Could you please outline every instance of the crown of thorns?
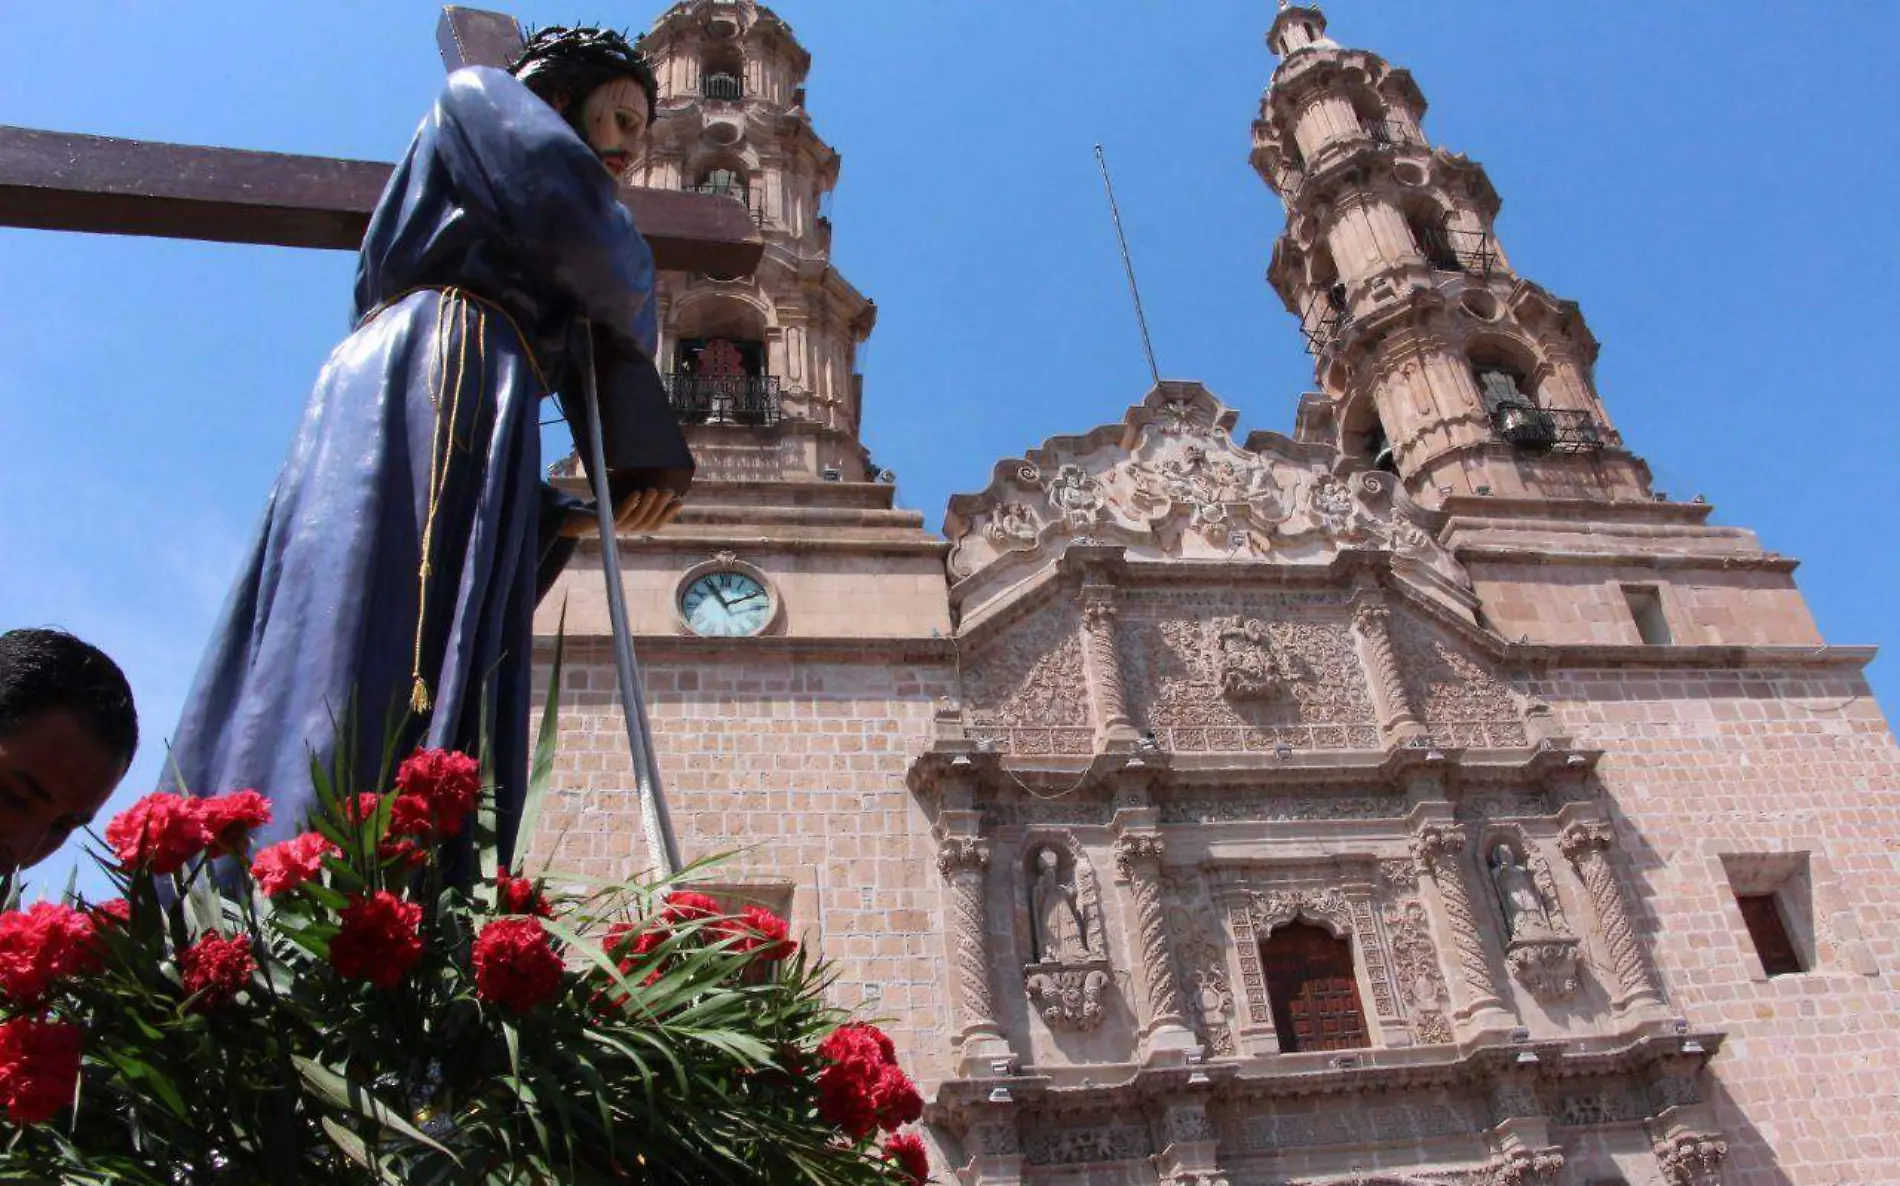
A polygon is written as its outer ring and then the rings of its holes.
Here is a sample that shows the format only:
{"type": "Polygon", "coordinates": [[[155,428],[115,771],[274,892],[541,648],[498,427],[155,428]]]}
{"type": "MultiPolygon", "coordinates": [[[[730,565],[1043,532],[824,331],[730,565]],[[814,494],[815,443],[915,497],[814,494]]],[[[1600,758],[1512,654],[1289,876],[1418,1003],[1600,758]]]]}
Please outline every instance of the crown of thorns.
{"type": "Polygon", "coordinates": [[[582,66],[639,77],[650,77],[650,68],[644,57],[622,33],[607,29],[548,26],[531,32],[521,53],[509,67],[510,72],[525,80],[546,68],[582,66]]]}

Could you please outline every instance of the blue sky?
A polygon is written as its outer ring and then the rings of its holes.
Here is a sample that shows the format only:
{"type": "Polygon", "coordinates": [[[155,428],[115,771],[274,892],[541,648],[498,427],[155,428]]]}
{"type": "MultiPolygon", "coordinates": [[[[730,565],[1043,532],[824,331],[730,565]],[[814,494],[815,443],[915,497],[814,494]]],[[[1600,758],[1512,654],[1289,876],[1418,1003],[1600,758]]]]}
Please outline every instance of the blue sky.
{"type": "MultiPolygon", "coordinates": [[[[1803,559],[1799,579],[1830,642],[1899,642],[1900,550],[1871,524],[1900,500],[1890,399],[1900,231],[1890,85],[1900,6],[1882,3],[1581,5],[1356,0],[1329,5],[1334,37],[1410,68],[1430,101],[1429,136],[1484,163],[1505,202],[1498,233],[1520,272],[1580,304],[1603,347],[1598,386],[1626,439],[1674,496],[1707,495],[1721,523],[1754,528],[1768,547],[1803,559]]],[[[996,459],[1118,417],[1148,385],[1090,146],[1107,145],[1163,374],[1203,380],[1253,427],[1290,431],[1297,397],[1315,384],[1296,329],[1262,278],[1282,210],[1248,168],[1249,125],[1273,62],[1260,41],[1274,8],[1265,0],[1048,0],[1032,9],[998,0],[788,0],[779,9],[814,55],[809,109],[845,164],[833,205],[836,264],[882,311],[864,359],[867,443],[934,526],[950,493],[982,487],[996,459]]],[[[148,742],[118,802],[149,789],[200,650],[322,360],[346,329],[352,257],[339,253],[0,230],[0,627],[58,622],[110,649],[134,679],[148,742]]],[[[201,0],[185,10],[124,0],[74,0],[42,13],[0,77],[0,122],[110,135],[388,160],[398,155],[441,79],[430,2],[372,0],[289,6],[201,0]]],[[[530,23],[596,22],[644,29],[659,5],[534,1],[511,9],[530,23]]],[[[1872,671],[1890,711],[1900,683],[1886,657],[1872,671]]],[[[40,873],[63,884],[68,853],[40,873]]]]}

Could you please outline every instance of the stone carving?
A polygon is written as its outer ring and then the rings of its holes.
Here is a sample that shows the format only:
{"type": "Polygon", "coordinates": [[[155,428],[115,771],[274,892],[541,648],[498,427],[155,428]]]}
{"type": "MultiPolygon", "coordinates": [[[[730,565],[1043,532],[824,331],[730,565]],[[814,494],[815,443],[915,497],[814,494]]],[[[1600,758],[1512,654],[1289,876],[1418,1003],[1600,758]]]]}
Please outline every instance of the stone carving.
{"type": "Polygon", "coordinates": [[[1426,1140],[1456,1134],[1477,1134],[1489,1127],[1487,1110],[1473,1102],[1457,1100],[1437,1103],[1400,1103],[1382,1107],[1326,1107],[1308,1111],[1223,1116],[1220,1127],[1239,1152],[1269,1154],[1289,1149],[1426,1140]]]}
{"type": "Polygon", "coordinates": [[[1507,934],[1513,938],[1528,938],[1548,936],[1556,932],[1546,900],[1519,856],[1508,844],[1498,843],[1492,847],[1490,861],[1491,877],[1505,918],[1507,934]]]}
{"type": "Polygon", "coordinates": [[[953,972],[958,989],[959,1029],[964,1035],[993,1029],[995,1012],[989,981],[990,966],[984,905],[986,871],[990,859],[989,844],[979,838],[947,837],[939,845],[938,868],[950,883],[951,898],[950,927],[953,972]]]}
{"type": "Polygon", "coordinates": [[[1445,1010],[1448,1004],[1447,992],[1438,956],[1430,935],[1430,923],[1423,904],[1414,898],[1387,905],[1383,915],[1400,996],[1408,1014],[1414,1039],[1420,1045],[1443,1044],[1454,1041],[1454,1033],[1445,1010]]]}
{"type": "Polygon", "coordinates": [[[1060,854],[1054,848],[1042,847],[1035,852],[1036,870],[1030,893],[1034,963],[1061,963],[1090,957],[1088,925],[1078,905],[1072,867],[1066,879],[1062,871],[1060,854]]]}
{"type": "Polygon", "coordinates": [[[1726,1142],[1718,1137],[1686,1132],[1655,1143],[1654,1152],[1668,1182],[1673,1186],[1716,1186],[1720,1179],[1721,1166],[1726,1159],[1728,1148],[1726,1142]]]}
{"type": "Polygon", "coordinates": [[[1354,601],[1352,620],[1353,632],[1360,642],[1362,656],[1382,729],[1387,737],[1415,734],[1419,731],[1418,721],[1409,699],[1389,631],[1390,612],[1377,597],[1363,596],[1354,601]]]}
{"type": "Polygon", "coordinates": [[[1535,1151],[1518,1149],[1494,1159],[1488,1166],[1487,1186],[1557,1186],[1566,1161],[1560,1149],[1553,1148],[1535,1151]]]}
{"type": "Polygon", "coordinates": [[[1110,968],[1106,961],[1096,961],[1086,967],[1041,963],[1026,967],[1026,991],[1032,1006],[1050,1027],[1086,1030],[1095,1028],[1106,1015],[1105,996],[1111,983],[1110,968]]]}
{"type": "Polygon", "coordinates": [[[1466,747],[1520,747],[1529,744],[1525,724],[1513,700],[1512,688],[1459,644],[1411,614],[1394,614],[1390,630],[1408,701],[1427,733],[1439,744],[1466,747]]]}
{"type": "Polygon", "coordinates": [[[1204,1142],[1217,1140],[1217,1134],[1212,1122],[1201,1108],[1170,1108],[1165,1117],[1167,1138],[1170,1143],[1204,1142]]]}
{"type": "Polygon", "coordinates": [[[1270,891],[1251,895],[1251,915],[1255,932],[1268,932],[1299,918],[1322,923],[1338,937],[1350,935],[1354,929],[1351,906],[1338,890],[1314,890],[1270,891]]]}
{"type": "Polygon", "coordinates": [[[1246,619],[1236,616],[1219,620],[1216,624],[1218,684],[1223,694],[1233,700],[1266,700],[1282,694],[1295,676],[1285,668],[1273,646],[1267,624],[1257,619],[1246,619]]]}
{"type": "Polygon", "coordinates": [[[1634,1122],[1646,1119],[1649,1113],[1646,1098],[1626,1089],[1607,1086],[1590,1090],[1562,1095],[1550,1112],[1551,1123],[1558,1126],[1577,1127],[1634,1122]]]}
{"type": "Polygon", "coordinates": [[[1660,999],[1650,979],[1648,969],[1608,856],[1614,835],[1605,824],[1581,821],[1566,828],[1559,841],[1563,854],[1577,867],[1598,920],[1610,965],[1622,991],[1617,995],[1619,1008],[1640,1000],[1655,1001],[1660,999]]]}
{"type": "Polygon", "coordinates": [[[1139,929],[1140,955],[1150,1012],[1145,1028],[1150,1032],[1165,1025],[1185,1028],[1185,1013],[1173,971],[1162,899],[1161,866],[1165,846],[1159,834],[1129,833],[1120,837],[1115,847],[1118,872],[1127,881],[1136,903],[1139,929]]]}
{"type": "Polygon", "coordinates": [[[1457,952],[1461,978],[1467,999],[1463,1008],[1467,1013],[1486,1008],[1500,1008],[1480,930],[1463,872],[1464,833],[1461,827],[1432,824],[1419,829],[1411,845],[1421,875],[1430,876],[1439,889],[1457,952]]]}
{"type": "Polygon", "coordinates": [[[1537,998],[1544,1001],[1559,1001],[1569,999],[1579,987],[1578,960],[1579,941],[1573,937],[1548,935],[1540,937],[1512,939],[1507,947],[1506,962],[1514,978],[1537,998]]]}
{"type": "Polygon", "coordinates": [[[1165,800],[1159,808],[1162,823],[1263,822],[1299,820],[1368,820],[1401,818],[1407,809],[1403,799],[1395,796],[1280,796],[1252,789],[1229,796],[1209,796],[1165,800]]]}
{"type": "Polygon", "coordinates": [[[1389,549],[1406,563],[1432,572],[1440,582],[1468,588],[1468,577],[1428,530],[1428,517],[1383,473],[1335,474],[1336,452],[1258,433],[1244,449],[1231,436],[1238,415],[1196,384],[1164,383],[1142,406],[1131,409],[1121,425],[1105,425],[1083,436],[1056,437],[1021,460],[1000,463],[983,493],[953,497],[944,531],[954,545],[952,572],[966,578],[1024,551],[1060,550],[1067,542],[1035,521],[1039,505],[1066,530],[1165,556],[1254,559],[1290,563],[1324,563],[1343,546],[1389,549]]]}
{"type": "Polygon", "coordinates": [[[1130,729],[1121,658],[1116,626],[1117,610],[1112,586],[1089,581],[1082,588],[1084,630],[1087,642],[1086,667],[1094,703],[1094,721],[1099,732],[1130,729]]]}
{"type": "Polygon", "coordinates": [[[1163,882],[1167,903],[1166,924],[1176,958],[1179,981],[1193,1027],[1211,1056],[1228,1056],[1237,1053],[1231,1028],[1235,1002],[1222,947],[1204,920],[1208,916],[1197,883],[1189,879],[1164,875],[1163,882]]]}
{"type": "Polygon", "coordinates": [[[1023,1155],[1030,1164],[1070,1164],[1135,1160],[1149,1156],[1153,1151],[1147,1126],[1121,1123],[1107,1123],[1099,1125],[1080,1127],[1050,1127],[1035,1125],[1029,1127],[1022,1140],[1023,1155]]]}
{"type": "Polygon", "coordinates": [[[964,699],[969,708],[971,732],[975,738],[997,738],[1014,752],[1056,753],[1091,752],[1093,745],[1079,621],[1073,609],[1045,612],[1017,625],[968,659],[964,667],[964,699]]]}

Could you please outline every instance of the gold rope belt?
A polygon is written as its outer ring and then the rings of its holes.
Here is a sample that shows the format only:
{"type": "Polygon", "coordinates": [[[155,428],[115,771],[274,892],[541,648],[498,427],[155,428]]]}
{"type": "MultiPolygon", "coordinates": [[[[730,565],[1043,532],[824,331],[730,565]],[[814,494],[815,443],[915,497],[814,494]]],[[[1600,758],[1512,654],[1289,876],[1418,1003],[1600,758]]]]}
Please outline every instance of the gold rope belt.
{"type": "Polygon", "coordinates": [[[486,316],[490,312],[500,317],[514,334],[543,393],[550,389],[526,336],[504,308],[478,295],[456,286],[418,286],[380,302],[360,319],[356,327],[359,331],[393,306],[417,292],[434,291],[443,294],[436,313],[435,350],[430,364],[428,391],[434,414],[427,507],[420,548],[421,556],[418,572],[418,614],[412,662],[411,710],[419,714],[431,711],[434,702],[422,671],[428,588],[433,569],[431,557],[435,523],[449,475],[449,463],[455,445],[454,430],[468,368],[468,332],[470,319],[474,321],[477,411],[484,391],[483,381],[486,371],[486,316]],[[450,321],[454,322],[456,342],[452,381],[448,342],[450,321]],[[444,398],[448,404],[446,423],[443,416],[444,398]]]}

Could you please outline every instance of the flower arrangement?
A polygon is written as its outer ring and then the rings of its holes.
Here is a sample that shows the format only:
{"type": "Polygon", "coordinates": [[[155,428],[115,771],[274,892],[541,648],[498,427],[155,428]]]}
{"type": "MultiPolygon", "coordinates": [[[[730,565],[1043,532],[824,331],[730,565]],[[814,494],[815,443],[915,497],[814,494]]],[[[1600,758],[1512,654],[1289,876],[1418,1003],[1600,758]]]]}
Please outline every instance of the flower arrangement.
{"type": "MultiPolygon", "coordinates": [[[[108,824],[101,860],[122,896],[100,903],[7,903],[0,926],[0,1181],[86,1183],[710,1183],[919,1184],[929,1173],[922,1141],[898,1130],[920,1118],[923,1103],[884,1035],[823,1003],[827,974],[768,909],[725,903],[675,882],[557,888],[516,868],[495,867],[492,812],[480,763],[459,752],[420,750],[362,790],[347,771],[315,772],[320,806],[302,835],[253,851],[250,833],[270,821],[270,802],[248,789],[209,798],[149,794],[108,824]],[[477,874],[460,884],[444,868],[472,820],[477,874]]],[[[519,834],[529,835],[552,762],[539,753],[519,834]]]]}

